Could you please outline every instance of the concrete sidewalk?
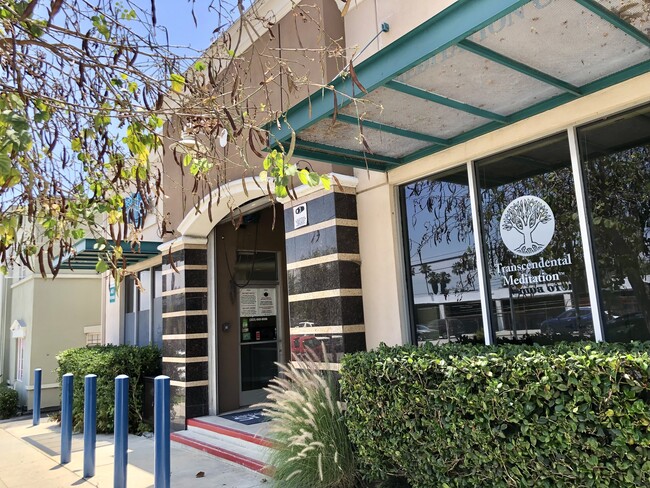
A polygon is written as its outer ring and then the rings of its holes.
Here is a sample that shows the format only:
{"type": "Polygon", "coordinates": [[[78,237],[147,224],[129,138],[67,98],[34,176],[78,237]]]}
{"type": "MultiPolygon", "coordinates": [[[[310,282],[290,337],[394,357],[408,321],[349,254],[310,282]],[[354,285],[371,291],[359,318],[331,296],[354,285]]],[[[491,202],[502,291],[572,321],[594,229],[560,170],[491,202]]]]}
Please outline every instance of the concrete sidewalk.
{"type": "MultiPolygon", "coordinates": [[[[44,417],[39,426],[32,426],[31,418],[27,420],[19,420],[0,423],[0,488],[52,488],[78,486],[113,488],[113,458],[114,452],[112,435],[98,435],[96,447],[96,475],[88,480],[83,480],[83,434],[73,435],[71,463],[60,465],[60,426],[44,417]]],[[[216,487],[251,488],[272,486],[272,480],[265,476],[201,452],[172,444],[171,449],[171,487],[216,487]]],[[[127,483],[129,487],[137,488],[154,487],[154,442],[152,437],[129,436],[127,483]]]]}

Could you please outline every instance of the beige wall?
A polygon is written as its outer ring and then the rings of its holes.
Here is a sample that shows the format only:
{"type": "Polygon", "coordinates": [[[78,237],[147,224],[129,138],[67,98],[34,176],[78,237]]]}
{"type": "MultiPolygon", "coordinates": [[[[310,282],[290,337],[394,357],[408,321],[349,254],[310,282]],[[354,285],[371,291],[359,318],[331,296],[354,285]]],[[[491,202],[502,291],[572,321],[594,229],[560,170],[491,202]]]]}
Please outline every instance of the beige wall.
{"type": "Polygon", "coordinates": [[[364,319],[366,326],[366,345],[369,350],[382,342],[390,345],[401,344],[409,341],[406,323],[402,318],[406,296],[401,287],[401,268],[398,258],[401,249],[399,239],[391,237],[398,236],[398,208],[394,204],[394,188],[387,184],[387,174],[358,170],[357,204],[359,228],[359,244],[361,259],[361,271],[364,311],[364,319]]]}
{"type": "Polygon", "coordinates": [[[646,74],[501,129],[395,169],[384,175],[371,174],[370,178],[367,171],[357,171],[359,182],[358,210],[359,214],[359,235],[361,251],[366,341],[368,349],[377,347],[381,342],[393,344],[406,339],[407,317],[405,286],[405,270],[400,228],[398,186],[447,169],[464,165],[468,162],[566,130],[571,126],[576,126],[650,102],[650,74],[646,74]]]}
{"type": "Polygon", "coordinates": [[[24,361],[25,375],[23,381],[15,381],[16,375],[16,339],[12,339],[10,334],[8,338],[9,344],[9,368],[7,378],[13,385],[19,394],[21,404],[25,404],[27,400],[27,386],[31,384],[29,379],[32,375],[27,373],[30,368],[31,344],[33,339],[34,317],[34,279],[26,279],[13,285],[11,292],[11,306],[9,326],[16,320],[21,321],[26,327],[26,335],[24,339],[24,361]]]}
{"type": "Polygon", "coordinates": [[[121,315],[123,299],[123,293],[116,289],[115,301],[111,304],[110,299],[110,292],[109,287],[115,284],[114,280],[110,275],[106,275],[102,278],[101,293],[101,299],[103,302],[103,321],[102,325],[103,337],[103,343],[116,345],[121,344],[122,339],[121,334],[121,315]]]}
{"type": "Polygon", "coordinates": [[[350,8],[345,18],[345,33],[348,59],[353,58],[356,65],[370,56],[437,14],[456,1],[454,0],[405,0],[401,1],[389,0],[353,0],[350,8]],[[361,53],[360,52],[379,31],[382,23],[389,23],[389,32],[383,33],[361,53]]]}
{"type": "MultiPolygon", "coordinates": [[[[54,386],[57,382],[57,354],[63,350],[74,347],[81,347],[85,345],[84,326],[100,325],[100,299],[101,279],[96,275],[80,276],[61,275],[54,280],[33,276],[15,285],[12,291],[12,320],[22,320],[26,325],[26,336],[24,365],[25,371],[25,381],[16,385],[21,397],[22,402],[27,404],[28,409],[32,409],[33,393],[33,372],[35,368],[42,368],[42,407],[46,407],[59,405],[59,388],[54,386]]],[[[15,346],[12,350],[12,364],[15,364],[15,346]]]]}
{"type": "MultiPolygon", "coordinates": [[[[328,39],[344,39],[343,21],[334,0],[314,0],[301,3],[308,15],[315,19],[321,19],[322,27],[326,33],[320,32],[312,22],[305,22],[291,12],[272,26],[272,36],[265,32],[244,55],[241,67],[244,74],[243,85],[256,90],[264,77],[264,69],[273,62],[268,60],[268,56],[281,57],[297,77],[304,77],[315,83],[328,83],[343,68],[343,59],[330,57],[321,61],[319,53],[313,51],[307,56],[303,48],[324,48],[328,39]],[[253,51],[264,54],[256,56],[250,53],[253,51]]],[[[190,193],[195,179],[174,160],[173,152],[167,150],[163,156],[164,176],[163,186],[167,195],[164,201],[164,215],[168,218],[170,230],[175,231],[185,216],[194,212],[196,198],[190,193]]],[[[262,159],[248,151],[248,162],[251,167],[245,167],[240,157],[234,153],[235,148],[229,144],[224,151],[230,161],[227,167],[211,172],[212,178],[218,178],[221,183],[239,181],[244,177],[257,176],[262,169],[262,159]]],[[[279,81],[268,86],[270,104],[273,110],[283,110],[306,97],[315,88],[301,84],[294,90],[289,90],[286,76],[279,76],[279,81]]],[[[310,161],[312,168],[319,173],[336,172],[342,174],[352,174],[352,168],[319,162],[310,161]]],[[[166,145],[178,139],[180,129],[178,121],[172,120],[166,128],[172,137],[165,140],[166,145]]],[[[228,191],[221,193],[221,207],[228,208],[228,191]]],[[[259,95],[251,99],[252,112],[257,103],[267,101],[259,95]]],[[[179,232],[162,236],[165,241],[179,236],[179,232]]],[[[257,117],[260,124],[265,122],[266,114],[258,113],[257,117]]],[[[229,93],[223,104],[229,104],[229,93]]],[[[213,199],[216,206],[216,192],[213,199]]]]}

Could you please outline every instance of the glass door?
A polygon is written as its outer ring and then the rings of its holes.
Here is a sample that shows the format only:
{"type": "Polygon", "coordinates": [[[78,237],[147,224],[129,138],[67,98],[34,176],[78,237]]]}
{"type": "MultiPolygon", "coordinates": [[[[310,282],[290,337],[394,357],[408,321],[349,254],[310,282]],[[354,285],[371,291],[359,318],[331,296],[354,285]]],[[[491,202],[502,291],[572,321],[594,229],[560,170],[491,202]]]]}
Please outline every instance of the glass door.
{"type": "MultiPolygon", "coordinates": [[[[275,253],[258,253],[257,257],[247,256],[256,263],[249,266],[252,271],[246,286],[240,287],[238,291],[239,315],[240,389],[239,394],[241,407],[263,401],[267,393],[263,390],[278,373],[276,362],[279,361],[281,352],[279,326],[281,322],[280,309],[278,302],[279,290],[277,279],[277,262],[275,253]],[[263,273],[255,269],[265,263],[263,273]],[[269,283],[275,277],[275,282],[269,283]]],[[[238,264],[247,259],[239,257],[238,264]]]]}

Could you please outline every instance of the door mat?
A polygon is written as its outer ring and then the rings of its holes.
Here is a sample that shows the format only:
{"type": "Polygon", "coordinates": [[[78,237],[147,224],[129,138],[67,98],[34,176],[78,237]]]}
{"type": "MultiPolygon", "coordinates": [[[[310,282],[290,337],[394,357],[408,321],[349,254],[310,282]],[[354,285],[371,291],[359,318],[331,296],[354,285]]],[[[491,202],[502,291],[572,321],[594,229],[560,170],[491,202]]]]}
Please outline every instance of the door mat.
{"type": "Polygon", "coordinates": [[[246,411],[220,415],[220,417],[246,425],[251,425],[264,422],[272,420],[270,418],[264,415],[262,409],[255,409],[246,411]]]}

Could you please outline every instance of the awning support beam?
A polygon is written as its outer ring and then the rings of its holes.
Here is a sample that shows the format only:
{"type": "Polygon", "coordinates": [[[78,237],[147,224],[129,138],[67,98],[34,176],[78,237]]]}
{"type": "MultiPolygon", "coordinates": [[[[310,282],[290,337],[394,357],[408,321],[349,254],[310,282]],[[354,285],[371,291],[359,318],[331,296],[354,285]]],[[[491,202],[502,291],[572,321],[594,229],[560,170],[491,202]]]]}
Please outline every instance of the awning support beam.
{"type": "MultiPolygon", "coordinates": [[[[525,4],[530,0],[459,0],[442,12],[392,43],[355,67],[355,73],[361,85],[370,92],[452,45],[496,21],[525,4]]],[[[287,114],[288,123],[280,118],[280,128],[274,123],[269,125],[272,141],[284,141],[290,139],[292,131],[300,132],[333,113],[336,99],[339,108],[345,106],[355,97],[359,95],[359,89],[355,85],[350,76],[343,78],[339,77],[331,83],[332,89],[316,93],[291,108],[287,114]],[[332,90],[336,91],[336,97],[332,90]]]]}
{"type": "Polygon", "coordinates": [[[579,97],[582,93],[579,88],[571,84],[558,79],[540,71],[535,69],[528,65],[521,63],[471,41],[467,40],[463,40],[458,43],[460,47],[468,51],[494,62],[519,72],[525,75],[555,87],[579,97]]]}
{"type": "Polygon", "coordinates": [[[650,40],[647,36],[630,24],[626,22],[609,10],[593,0],[575,0],[575,1],[614,26],[632,37],[646,46],[650,47],[650,40]]]}
{"type": "Polygon", "coordinates": [[[393,81],[388,81],[385,86],[396,91],[423,99],[461,111],[503,124],[509,123],[507,117],[488,111],[454,100],[450,99],[422,89],[411,86],[401,82],[393,81]]]}
{"type": "MultiPolygon", "coordinates": [[[[363,118],[361,118],[360,121],[362,127],[366,127],[382,131],[388,133],[412,139],[428,142],[442,146],[447,147],[450,145],[448,141],[444,139],[413,131],[399,128],[363,118]]],[[[337,114],[337,120],[352,125],[358,126],[359,120],[355,117],[345,114],[337,114]]]]}
{"type": "Polygon", "coordinates": [[[325,153],[297,147],[294,151],[294,156],[307,159],[322,161],[330,164],[356,167],[357,168],[366,166],[369,169],[384,172],[388,169],[386,165],[374,162],[370,160],[358,159],[345,156],[338,153],[337,154],[325,153]]]}

